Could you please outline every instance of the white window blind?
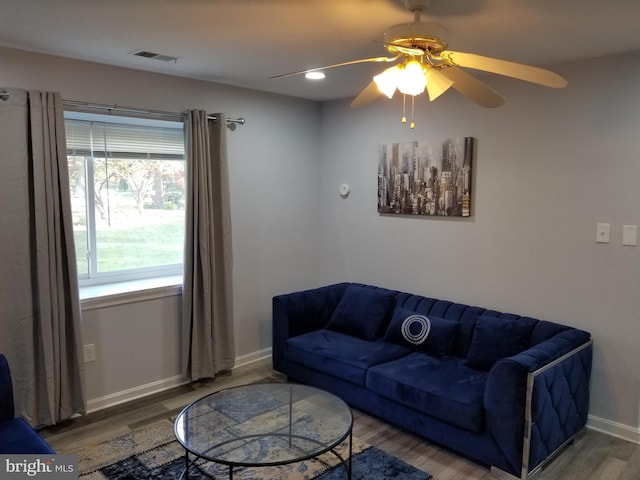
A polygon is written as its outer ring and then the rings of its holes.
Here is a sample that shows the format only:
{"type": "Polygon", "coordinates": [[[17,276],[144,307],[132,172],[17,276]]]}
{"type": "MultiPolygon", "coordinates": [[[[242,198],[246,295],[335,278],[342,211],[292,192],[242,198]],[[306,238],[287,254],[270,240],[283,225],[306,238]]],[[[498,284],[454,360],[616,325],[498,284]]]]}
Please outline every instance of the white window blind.
{"type": "Polygon", "coordinates": [[[81,120],[69,120],[65,121],[68,155],[83,156],[97,156],[109,158],[121,158],[163,160],[184,160],[184,141],[182,128],[156,127],[150,127],[142,125],[127,125],[81,120]]]}

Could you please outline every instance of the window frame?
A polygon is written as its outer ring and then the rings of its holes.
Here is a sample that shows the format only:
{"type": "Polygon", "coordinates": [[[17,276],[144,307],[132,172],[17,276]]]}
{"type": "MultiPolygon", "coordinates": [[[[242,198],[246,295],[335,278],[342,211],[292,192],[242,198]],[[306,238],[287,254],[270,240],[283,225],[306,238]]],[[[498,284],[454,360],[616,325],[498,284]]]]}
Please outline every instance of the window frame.
{"type": "MultiPolygon", "coordinates": [[[[85,156],[84,165],[86,214],[87,238],[87,273],[78,273],[78,279],[79,287],[88,287],[159,278],[182,276],[183,270],[183,262],[103,272],[98,272],[98,255],[90,253],[97,252],[97,236],[95,186],[94,180],[95,174],[94,167],[96,158],[90,156],[85,156]]],[[[77,120],[113,124],[166,127],[182,129],[184,150],[182,157],[185,173],[187,168],[185,131],[183,118],[179,117],[162,120],[145,116],[97,113],[79,110],[65,108],[64,115],[64,120],[77,120]]],[[[74,155],[67,146],[67,158],[74,155]]]]}

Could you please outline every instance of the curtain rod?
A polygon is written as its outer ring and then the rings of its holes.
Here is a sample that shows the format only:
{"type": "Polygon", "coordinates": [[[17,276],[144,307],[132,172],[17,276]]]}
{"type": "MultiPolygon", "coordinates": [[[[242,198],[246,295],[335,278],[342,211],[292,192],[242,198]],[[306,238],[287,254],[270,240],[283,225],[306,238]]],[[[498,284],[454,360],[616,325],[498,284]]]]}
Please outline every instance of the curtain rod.
{"type": "MultiPolygon", "coordinates": [[[[83,108],[108,110],[111,112],[119,111],[125,113],[144,114],[153,116],[170,117],[183,117],[186,113],[165,112],[167,111],[152,110],[122,107],[115,105],[96,104],[69,100],[62,100],[63,105],[83,108]]],[[[230,123],[245,125],[245,119],[241,117],[239,118],[227,118],[225,122],[230,123]]],[[[9,99],[10,95],[6,90],[0,90],[0,100],[5,101],[9,99]]],[[[218,117],[215,115],[208,115],[207,118],[215,121],[218,117]]]]}
{"type": "MultiPolygon", "coordinates": [[[[90,103],[70,100],[63,100],[63,105],[85,108],[107,110],[111,112],[116,112],[140,114],[144,114],[153,116],[168,117],[182,117],[187,114],[184,112],[180,113],[156,110],[143,109],[123,107],[116,105],[111,105],[90,103]]],[[[238,118],[227,118],[225,122],[244,125],[246,120],[242,117],[238,118]]],[[[218,117],[215,115],[208,115],[207,118],[215,121],[218,117]]]]}

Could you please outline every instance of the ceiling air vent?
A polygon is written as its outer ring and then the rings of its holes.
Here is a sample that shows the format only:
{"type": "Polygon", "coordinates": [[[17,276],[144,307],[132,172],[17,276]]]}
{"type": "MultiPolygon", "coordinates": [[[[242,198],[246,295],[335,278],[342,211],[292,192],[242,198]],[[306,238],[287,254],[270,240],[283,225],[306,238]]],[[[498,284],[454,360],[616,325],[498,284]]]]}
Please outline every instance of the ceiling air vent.
{"type": "Polygon", "coordinates": [[[143,50],[138,50],[130,53],[133,54],[131,55],[152,59],[167,62],[172,62],[176,63],[178,59],[177,57],[171,56],[143,50]]]}

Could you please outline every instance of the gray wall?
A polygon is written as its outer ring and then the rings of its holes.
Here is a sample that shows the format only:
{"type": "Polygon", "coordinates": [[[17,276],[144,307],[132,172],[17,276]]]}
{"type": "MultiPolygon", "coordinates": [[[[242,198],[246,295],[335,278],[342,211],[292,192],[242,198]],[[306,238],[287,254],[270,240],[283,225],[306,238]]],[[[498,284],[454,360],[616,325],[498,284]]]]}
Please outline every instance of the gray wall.
{"type": "MultiPolygon", "coordinates": [[[[237,357],[249,361],[268,353],[271,346],[271,298],[278,293],[316,286],[317,272],[317,220],[320,211],[319,196],[320,107],[318,103],[204,82],[125,69],[4,48],[0,48],[0,86],[41,89],[61,92],[63,99],[180,112],[194,107],[247,119],[246,124],[227,134],[231,191],[234,268],[234,315],[237,357]]],[[[96,344],[96,362],[86,364],[86,384],[90,410],[173,385],[180,380],[179,323],[180,299],[174,295],[118,305],[91,306],[83,312],[84,344],[96,344]]]]}
{"type": "MultiPolygon", "coordinates": [[[[622,224],[640,224],[640,169],[635,138],[640,129],[640,54],[559,66],[558,71],[569,79],[569,88],[558,91],[495,77],[485,79],[508,98],[505,107],[483,110],[451,91],[434,103],[418,101],[415,131],[400,125],[401,103],[381,101],[363,110],[350,110],[347,101],[316,103],[242,89],[0,48],[0,86],[58,90],[68,99],[172,111],[199,108],[247,117],[247,124],[228,134],[229,144],[233,233],[236,344],[239,359],[251,359],[270,349],[270,301],[274,294],[345,280],[365,282],[454,301],[539,317],[589,330],[596,339],[590,425],[640,442],[640,357],[637,346],[640,342],[640,248],[620,246],[622,224]],[[437,141],[453,136],[474,136],[477,140],[472,218],[463,220],[380,216],[376,213],[377,154],[378,144],[416,140],[437,141]],[[612,223],[611,244],[595,244],[596,222],[612,223]],[[347,200],[338,196],[338,186],[345,181],[353,187],[347,200]]],[[[97,362],[87,364],[87,395],[95,408],[180,382],[178,331],[180,296],[172,295],[120,305],[100,306],[83,311],[85,343],[96,343],[97,362]]]]}
{"type": "Polygon", "coordinates": [[[322,156],[321,283],[349,280],[375,284],[443,299],[537,317],[571,325],[590,331],[596,341],[592,380],[591,425],[640,441],[638,409],[640,398],[640,247],[621,246],[622,224],[640,225],[640,165],[637,140],[640,129],[640,54],[629,55],[559,66],[557,70],[569,80],[568,89],[554,90],[493,76],[484,79],[507,97],[506,105],[497,109],[483,110],[453,91],[434,102],[417,101],[415,131],[400,124],[401,101],[379,101],[367,109],[352,110],[345,100],[322,105],[322,156]],[[477,140],[472,219],[448,219],[381,216],[376,212],[378,144],[419,140],[438,142],[454,136],[474,136],[477,140]],[[611,244],[596,244],[596,222],[611,223],[611,244]],[[339,196],[337,187],[345,181],[353,188],[347,200],[339,196]]]}

